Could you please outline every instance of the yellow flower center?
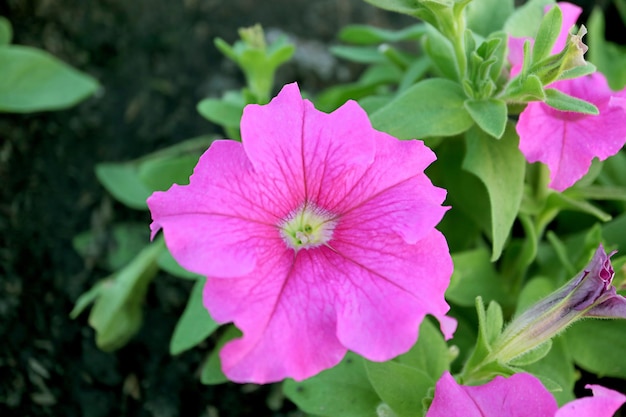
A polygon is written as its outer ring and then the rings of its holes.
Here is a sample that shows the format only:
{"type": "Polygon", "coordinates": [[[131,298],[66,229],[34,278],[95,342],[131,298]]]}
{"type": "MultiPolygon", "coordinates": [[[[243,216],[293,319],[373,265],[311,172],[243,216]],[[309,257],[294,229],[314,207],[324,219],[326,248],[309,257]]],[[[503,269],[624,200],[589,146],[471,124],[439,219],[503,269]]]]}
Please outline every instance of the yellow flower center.
{"type": "Polygon", "coordinates": [[[326,244],[331,240],[334,229],[337,223],[333,214],[317,207],[312,204],[307,202],[300,207],[289,214],[279,225],[281,236],[288,246],[295,250],[315,248],[326,244]]]}

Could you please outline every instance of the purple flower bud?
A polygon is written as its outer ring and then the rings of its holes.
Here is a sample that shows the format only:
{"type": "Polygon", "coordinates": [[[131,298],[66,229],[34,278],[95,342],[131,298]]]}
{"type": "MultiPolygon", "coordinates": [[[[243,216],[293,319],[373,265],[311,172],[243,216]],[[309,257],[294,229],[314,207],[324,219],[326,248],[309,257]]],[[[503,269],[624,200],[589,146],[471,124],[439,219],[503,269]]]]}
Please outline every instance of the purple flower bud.
{"type": "Polygon", "coordinates": [[[494,344],[492,357],[503,363],[507,363],[525,353],[532,350],[558,334],[580,318],[587,317],[612,318],[626,318],[626,299],[616,293],[616,288],[611,284],[615,273],[609,259],[616,251],[607,254],[601,244],[591,260],[584,269],[565,285],[538,302],[512,321],[505,329],[494,344]]]}

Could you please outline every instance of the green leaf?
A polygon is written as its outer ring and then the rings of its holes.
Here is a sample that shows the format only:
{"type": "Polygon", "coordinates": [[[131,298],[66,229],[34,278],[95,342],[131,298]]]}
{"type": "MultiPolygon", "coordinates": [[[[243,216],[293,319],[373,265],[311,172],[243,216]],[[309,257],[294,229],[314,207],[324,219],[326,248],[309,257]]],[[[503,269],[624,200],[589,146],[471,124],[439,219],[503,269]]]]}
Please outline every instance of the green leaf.
{"type": "Polygon", "coordinates": [[[164,191],[170,188],[174,184],[185,185],[189,183],[189,178],[199,159],[200,154],[185,154],[187,155],[176,156],[168,158],[149,159],[139,165],[138,170],[139,179],[150,189],[154,191],[164,191]]]}
{"type": "Polygon", "coordinates": [[[552,347],[546,356],[540,360],[532,364],[524,366],[524,369],[538,377],[547,386],[544,381],[548,378],[558,387],[558,390],[550,390],[557,400],[559,407],[575,398],[573,393],[574,385],[578,377],[578,373],[574,367],[571,357],[568,352],[564,337],[560,337],[552,339],[552,347]]]}
{"type": "Polygon", "coordinates": [[[416,16],[416,14],[422,7],[414,0],[365,0],[366,2],[371,4],[384,10],[416,16]]]}
{"type": "Polygon", "coordinates": [[[193,288],[187,305],[182,315],[177,323],[172,337],[170,341],[170,354],[176,355],[197,345],[209,336],[219,327],[218,323],[214,321],[203,304],[203,290],[206,279],[202,278],[197,281],[193,288]]]}
{"type": "Polygon", "coordinates": [[[454,271],[451,278],[449,287],[446,292],[446,299],[460,306],[471,306],[475,304],[476,297],[481,296],[487,303],[493,300],[500,303],[504,306],[510,305],[512,301],[508,293],[505,285],[506,281],[497,273],[492,262],[491,263],[489,253],[484,247],[467,251],[453,254],[454,271]]]}
{"type": "Polygon", "coordinates": [[[330,52],[334,55],[352,62],[367,64],[383,63],[387,61],[387,59],[380,51],[378,47],[360,46],[355,46],[338,45],[330,47],[330,52]]]}
{"type": "Polygon", "coordinates": [[[467,153],[463,162],[463,168],[477,176],[484,184],[488,192],[491,211],[492,249],[492,261],[499,258],[520,207],[523,193],[524,179],[526,163],[524,158],[518,148],[518,138],[513,124],[509,124],[504,136],[498,141],[494,140],[483,132],[473,129],[467,133],[467,153]]]}
{"type": "Polygon", "coordinates": [[[132,262],[124,268],[97,285],[102,286],[89,316],[89,324],[96,330],[96,343],[99,348],[105,351],[113,351],[125,345],[141,326],[142,320],[142,306],[148,286],[158,270],[156,260],[164,245],[163,240],[159,239],[148,246],[139,253],[132,262]]]}
{"type": "Polygon", "coordinates": [[[424,23],[417,23],[401,30],[396,31],[374,27],[373,26],[356,24],[347,26],[342,29],[338,36],[341,41],[354,44],[367,45],[375,45],[386,42],[392,43],[395,42],[419,39],[426,31],[426,27],[424,23]]]}
{"type": "Polygon", "coordinates": [[[599,7],[595,7],[592,12],[587,22],[588,30],[587,42],[589,47],[587,59],[597,66],[598,70],[605,75],[612,90],[616,91],[621,90],[626,86],[626,71],[623,70],[626,66],[626,47],[605,40],[605,21],[603,13],[599,7]]]}
{"type": "Polygon", "coordinates": [[[577,365],[585,370],[596,374],[600,377],[611,377],[626,378],[626,342],[626,320],[592,320],[579,321],[568,329],[564,335],[568,349],[577,365]]]}
{"type": "Polygon", "coordinates": [[[507,114],[507,107],[505,102],[501,100],[493,98],[479,100],[469,99],[464,102],[465,108],[480,128],[494,138],[500,139],[504,133],[508,119],[507,114]]]}
{"type": "Polygon", "coordinates": [[[317,109],[325,112],[329,112],[333,111],[350,99],[357,100],[368,97],[375,93],[383,86],[387,84],[397,83],[402,76],[401,71],[395,66],[388,63],[369,66],[356,83],[348,83],[332,86],[320,93],[315,99],[315,105],[317,109]]]}
{"type": "Polygon", "coordinates": [[[573,197],[570,197],[567,192],[561,193],[553,192],[548,196],[545,211],[556,209],[561,210],[570,210],[577,211],[588,214],[595,217],[604,222],[611,220],[612,216],[585,200],[579,200],[573,197]]]}
{"type": "Polygon", "coordinates": [[[241,118],[243,111],[243,106],[224,100],[208,98],[199,102],[197,106],[197,110],[204,118],[221,126],[233,128],[239,128],[241,118]]]}
{"type": "Polygon", "coordinates": [[[535,348],[531,350],[526,352],[510,361],[509,364],[511,366],[523,366],[532,364],[540,360],[546,356],[550,351],[552,347],[552,342],[550,338],[545,342],[544,342],[535,348]]]}
{"type": "Polygon", "coordinates": [[[214,139],[205,135],[195,138],[189,139],[175,145],[145,156],[137,160],[120,163],[105,163],[97,164],[95,168],[96,175],[101,184],[106,188],[109,193],[119,201],[132,208],[143,210],[147,209],[146,199],[155,191],[168,189],[175,182],[187,184],[194,165],[201,153],[207,149],[214,139]]]}
{"type": "Polygon", "coordinates": [[[520,7],[516,9],[512,15],[507,20],[504,26],[504,30],[512,36],[519,37],[530,37],[534,38],[538,30],[544,15],[544,10],[547,5],[555,4],[555,0],[530,0],[520,7]]]}
{"type": "Polygon", "coordinates": [[[174,276],[181,278],[188,279],[196,280],[203,277],[185,269],[181,266],[178,263],[173,257],[167,248],[159,255],[158,264],[160,268],[174,276]]]}
{"type": "Polygon", "coordinates": [[[9,20],[2,16],[0,16],[0,46],[3,46],[11,44],[13,33],[11,24],[9,20]]]}
{"type": "Polygon", "coordinates": [[[370,383],[366,372],[363,359],[352,352],[348,352],[345,357],[338,365],[304,381],[298,382],[289,379],[285,381],[283,387],[285,395],[292,401],[304,412],[317,416],[340,417],[361,417],[375,414],[380,400],[376,392],[370,383]]]}
{"type": "Polygon", "coordinates": [[[206,385],[216,385],[228,382],[228,378],[223,374],[221,367],[221,361],[219,355],[219,353],[226,343],[234,339],[241,337],[242,335],[241,331],[231,324],[225,330],[218,340],[215,347],[208,357],[201,371],[201,382],[206,385]]]}
{"type": "Polygon", "coordinates": [[[560,33],[562,24],[562,13],[559,7],[552,7],[545,15],[542,20],[535,38],[532,55],[532,62],[535,63],[550,55],[552,48],[560,33]]]}
{"type": "Polygon", "coordinates": [[[543,277],[535,277],[526,283],[519,295],[515,315],[516,316],[522,313],[527,309],[544,297],[546,296],[556,289],[554,280],[543,277]]]}
{"type": "Polygon", "coordinates": [[[565,111],[570,111],[593,115],[598,115],[599,111],[596,106],[588,102],[566,94],[558,90],[552,88],[544,89],[546,96],[546,104],[558,110],[565,111]]]}
{"type": "Polygon", "coordinates": [[[418,369],[434,381],[437,381],[444,372],[450,369],[450,356],[448,347],[439,328],[428,318],[421,323],[417,343],[406,353],[397,357],[397,361],[412,368],[418,369]]]}
{"type": "MultiPolygon", "coordinates": [[[[429,390],[435,386],[436,381],[420,370],[395,362],[391,361],[379,363],[365,361],[365,366],[370,381],[375,390],[384,403],[390,406],[395,413],[397,417],[414,417],[421,414],[422,406],[422,399],[426,397],[429,390]]],[[[374,415],[371,412],[363,415],[374,415]]]]}
{"type": "MultiPolygon", "coordinates": [[[[445,203],[451,206],[451,210],[445,215],[444,220],[450,216],[456,217],[460,220],[472,220],[464,223],[454,222],[453,225],[462,227],[464,233],[472,232],[473,224],[490,237],[492,231],[488,195],[484,184],[473,174],[461,168],[462,162],[465,156],[466,138],[449,138],[437,146],[437,160],[428,168],[427,172],[433,183],[448,190],[448,194],[445,203]]],[[[475,242],[471,242],[470,247],[474,247],[475,242]]]]}
{"type": "Polygon", "coordinates": [[[422,46],[424,50],[440,74],[444,77],[451,80],[457,80],[459,76],[454,50],[451,41],[434,28],[429,26],[426,35],[423,39],[422,46]]]}
{"type": "Polygon", "coordinates": [[[129,263],[149,242],[149,229],[147,225],[143,223],[118,223],[113,226],[109,233],[103,233],[97,234],[92,231],[88,231],[75,236],[72,241],[74,249],[84,258],[91,258],[98,254],[93,252],[100,246],[106,250],[104,258],[101,266],[110,271],[114,271],[123,267],[129,263]]]}
{"type": "Polygon", "coordinates": [[[403,92],[388,104],[371,115],[372,124],[376,129],[384,131],[400,139],[422,138],[432,136],[451,136],[464,132],[472,126],[473,120],[463,105],[466,97],[461,87],[455,82],[444,79],[435,78],[422,81],[403,92]]]}
{"type": "Polygon", "coordinates": [[[112,196],[124,204],[134,209],[147,210],[146,199],[151,195],[153,191],[143,183],[139,177],[136,164],[130,163],[101,163],[96,165],[95,170],[97,178],[100,182],[112,196]]]}
{"type": "Polygon", "coordinates": [[[508,17],[513,13],[514,7],[514,0],[482,0],[480,1],[473,1],[468,4],[466,8],[466,12],[467,26],[474,32],[486,37],[492,33],[502,29],[508,17]]]}
{"type": "Polygon", "coordinates": [[[94,93],[99,88],[99,84],[94,78],[75,69],[44,51],[29,47],[12,45],[0,48],[0,60],[3,64],[0,80],[0,111],[9,112],[27,113],[31,112],[63,109],[73,106],[94,93]]]}

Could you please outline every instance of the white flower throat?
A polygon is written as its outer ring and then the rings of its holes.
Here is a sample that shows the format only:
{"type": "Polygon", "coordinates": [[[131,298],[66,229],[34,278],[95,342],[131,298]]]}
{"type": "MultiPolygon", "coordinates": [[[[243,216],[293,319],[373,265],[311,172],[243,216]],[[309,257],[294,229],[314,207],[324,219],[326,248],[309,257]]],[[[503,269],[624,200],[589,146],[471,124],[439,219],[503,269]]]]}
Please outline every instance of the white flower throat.
{"type": "Polygon", "coordinates": [[[325,210],[318,208],[314,204],[307,202],[300,207],[293,211],[278,225],[281,236],[288,246],[295,250],[304,249],[310,249],[324,245],[332,239],[333,232],[337,224],[336,216],[325,210]]]}

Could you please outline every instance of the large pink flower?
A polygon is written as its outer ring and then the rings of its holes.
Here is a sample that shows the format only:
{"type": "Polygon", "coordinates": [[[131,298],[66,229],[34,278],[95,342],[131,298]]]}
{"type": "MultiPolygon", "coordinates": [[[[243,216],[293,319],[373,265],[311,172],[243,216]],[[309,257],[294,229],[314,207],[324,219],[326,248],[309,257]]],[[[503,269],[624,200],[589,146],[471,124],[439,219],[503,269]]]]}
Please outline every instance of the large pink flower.
{"type": "Polygon", "coordinates": [[[447,371],[436,384],[434,399],[425,417],[448,417],[453,416],[478,417],[611,417],[626,400],[626,396],[618,392],[596,385],[585,386],[592,390],[594,396],[575,400],[568,403],[559,409],[556,400],[537,378],[529,374],[516,374],[508,378],[499,376],[486,384],[478,386],[467,386],[459,385],[447,371]]]}
{"type": "MultiPolygon", "coordinates": [[[[520,137],[519,148],[529,162],[542,162],[549,167],[551,181],[549,186],[559,192],[571,186],[587,173],[594,157],[603,160],[617,153],[626,142],[626,91],[615,93],[610,89],[606,80],[600,72],[584,77],[554,82],[549,87],[592,103],[598,108],[599,112],[597,116],[557,110],[541,102],[530,102],[520,115],[516,130],[520,137]]],[[[563,22],[559,36],[552,50],[553,54],[560,52],[566,44],[568,34],[581,12],[580,7],[567,3],[557,3],[563,14],[563,22]]],[[[524,39],[509,38],[509,59],[512,64],[511,75],[518,73],[522,63],[522,47],[524,39]]]]}
{"type": "Polygon", "coordinates": [[[154,193],[147,201],[153,216],[152,231],[164,230],[166,243],[175,258],[187,269],[208,276],[203,301],[214,319],[221,323],[233,322],[243,333],[243,337],[229,342],[220,353],[224,373],[233,381],[264,383],[291,377],[300,381],[338,363],[349,349],[377,362],[387,360],[408,350],[416,342],[419,325],[427,313],[439,318],[445,335],[450,338],[456,323],[445,315],[448,309],[444,296],[453,267],[444,236],[434,228],[444,214],[445,190],[434,187],[423,171],[436,157],[421,141],[401,141],[373,129],[364,111],[352,100],[331,114],[318,112],[308,100],[303,100],[296,84],[289,84],[267,106],[250,105],[245,108],[241,124],[242,142],[216,141],[198,162],[188,186],[173,185],[169,191],[154,193]]]}

